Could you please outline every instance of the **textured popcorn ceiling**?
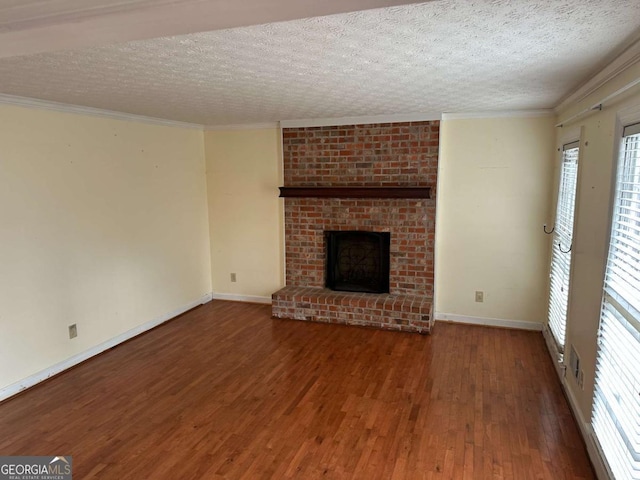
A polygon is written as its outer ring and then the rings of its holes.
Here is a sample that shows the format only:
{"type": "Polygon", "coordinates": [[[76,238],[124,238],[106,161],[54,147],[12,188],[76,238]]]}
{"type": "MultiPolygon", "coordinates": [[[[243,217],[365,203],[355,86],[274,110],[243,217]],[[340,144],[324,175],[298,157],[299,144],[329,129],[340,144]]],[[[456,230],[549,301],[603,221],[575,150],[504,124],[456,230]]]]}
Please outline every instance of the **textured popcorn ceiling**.
{"type": "Polygon", "coordinates": [[[0,93],[28,97],[208,125],[251,123],[295,119],[415,113],[465,112],[551,108],[606,62],[611,53],[638,31],[640,24],[640,4],[639,0],[563,1],[495,0],[491,1],[441,0],[433,2],[174,37],[140,41],[97,48],[0,59],[0,93]]]}

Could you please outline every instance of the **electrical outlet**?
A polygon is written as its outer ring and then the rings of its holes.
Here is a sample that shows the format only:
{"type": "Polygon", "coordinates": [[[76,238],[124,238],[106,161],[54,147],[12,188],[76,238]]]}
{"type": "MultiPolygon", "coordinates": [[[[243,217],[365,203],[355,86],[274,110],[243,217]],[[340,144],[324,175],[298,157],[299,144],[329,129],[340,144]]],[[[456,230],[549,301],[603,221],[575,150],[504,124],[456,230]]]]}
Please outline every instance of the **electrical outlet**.
{"type": "Polygon", "coordinates": [[[71,339],[72,339],[78,336],[77,329],[77,324],[73,324],[68,327],[69,337],[71,339]]]}
{"type": "Polygon", "coordinates": [[[477,302],[482,303],[484,300],[484,292],[482,291],[476,291],[475,294],[475,302],[477,302]]]}
{"type": "Polygon", "coordinates": [[[236,273],[230,273],[230,280],[231,282],[235,282],[237,281],[236,277],[236,273]]]}

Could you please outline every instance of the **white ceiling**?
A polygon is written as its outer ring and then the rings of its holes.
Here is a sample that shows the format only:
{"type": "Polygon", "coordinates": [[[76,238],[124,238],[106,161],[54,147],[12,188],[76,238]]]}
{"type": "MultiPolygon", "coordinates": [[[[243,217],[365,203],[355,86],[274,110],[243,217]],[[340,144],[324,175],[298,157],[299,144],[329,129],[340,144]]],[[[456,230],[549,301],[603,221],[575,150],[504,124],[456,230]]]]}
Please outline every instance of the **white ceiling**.
{"type": "Polygon", "coordinates": [[[254,123],[293,119],[425,113],[544,109],[555,106],[638,35],[640,24],[640,2],[636,0],[484,0],[440,0],[429,2],[258,25],[80,49],[0,58],[0,93],[55,101],[206,125],[254,123]]]}

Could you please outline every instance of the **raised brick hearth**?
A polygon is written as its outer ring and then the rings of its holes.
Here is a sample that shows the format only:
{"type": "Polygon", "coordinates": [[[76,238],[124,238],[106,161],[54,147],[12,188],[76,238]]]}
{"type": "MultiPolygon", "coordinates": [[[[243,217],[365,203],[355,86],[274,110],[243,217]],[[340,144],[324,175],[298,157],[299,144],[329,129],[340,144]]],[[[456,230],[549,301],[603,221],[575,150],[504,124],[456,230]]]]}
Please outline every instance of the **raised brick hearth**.
{"type": "Polygon", "coordinates": [[[430,332],[432,314],[431,310],[432,306],[431,298],[424,296],[338,292],[320,288],[287,286],[280,290],[274,295],[274,299],[278,304],[278,318],[287,318],[291,319],[365,326],[391,330],[398,330],[423,333],[430,332]]]}
{"type": "Polygon", "coordinates": [[[433,290],[433,253],[435,222],[435,192],[438,156],[439,121],[329,127],[293,128],[283,129],[284,174],[286,187],[321,186],[341,187],[352,186],[380,187],[384,186],[431,187],[431,198],[285,198],[286,287],[273,294],[272,313],[274,317],[368,326],[414,332],[428,332],[432,324],[431,309],[433,290]],[[325,241],[323,232],[329,230],[361,230],[391,232],[389,294],[335,292],[325,288],[325,241]]]}

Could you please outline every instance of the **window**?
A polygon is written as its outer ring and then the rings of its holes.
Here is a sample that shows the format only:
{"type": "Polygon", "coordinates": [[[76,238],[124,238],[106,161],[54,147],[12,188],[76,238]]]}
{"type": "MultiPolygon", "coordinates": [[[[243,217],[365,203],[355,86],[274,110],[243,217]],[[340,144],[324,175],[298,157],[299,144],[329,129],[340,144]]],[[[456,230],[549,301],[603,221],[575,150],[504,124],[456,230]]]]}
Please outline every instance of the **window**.
{"type": "Polygon", "coordinates": [[[640,123],[625,128],[617,171],[616,188],[599,329],[592,425],[598,443],[611,471],[616,479],[640,479],[640,123]]]}
{"type": "Polygon", "coordinates": [[[557,346],[558,350],[562,355],[564,350],[566,327],[571,260],[576,193],[579,149],[579,142],[574,142],[563,146],[562,163],[554,232],[550,274],[550,285],[548,319],[549,327],[557,346]]]}

